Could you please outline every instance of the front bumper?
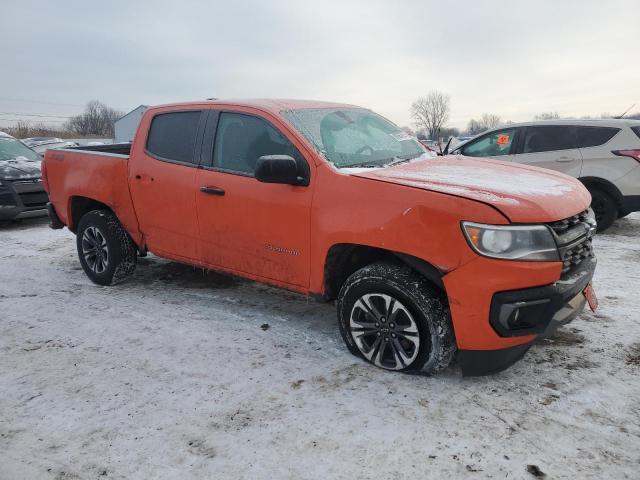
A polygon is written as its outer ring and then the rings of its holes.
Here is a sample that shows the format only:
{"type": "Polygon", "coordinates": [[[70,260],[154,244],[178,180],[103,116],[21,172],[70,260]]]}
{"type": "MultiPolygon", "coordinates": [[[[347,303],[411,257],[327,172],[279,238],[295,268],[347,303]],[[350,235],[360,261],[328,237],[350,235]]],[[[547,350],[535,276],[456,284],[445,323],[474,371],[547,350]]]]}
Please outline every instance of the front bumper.
{"type": "Polygon", "coordinates": [[[582,292],[592,279],[596,263],[595,258],[588,258],[566,275],[561,277],[562,264],[555,262],[520,262],[502,261],[479,257],[442,278],[447,292],[459,352],[458,359],[463,375],[468,376],[491,374],[503,370],[522,358],[536,338],[549,335],[561,325],[570,322],[585,308],[586,300],[582,292]],[[517,309],[522,309],[518,318],[513,314],[517,309]]]}
{"type": "Polygon", "coordinates": [[[490,317],[490,324],[501,337],[511,337],[535,334],[549,334],[559,326],[572,320],[583,310],[587,300],[582,293],[593,277],[597,261],[593,256],[580,263],[567,277],[547,286],[501,292],[494,294],[491,304],[490,317]]]}
{"type": "Polygon", "coordinates": [[[22,180],[14,181],[2,180],[2,185],[0,185],[0,220],[10,220],[34,217],[47,215],[47,210],[46,205],[48,201],[48,197],[40,180],[22,180]]]}

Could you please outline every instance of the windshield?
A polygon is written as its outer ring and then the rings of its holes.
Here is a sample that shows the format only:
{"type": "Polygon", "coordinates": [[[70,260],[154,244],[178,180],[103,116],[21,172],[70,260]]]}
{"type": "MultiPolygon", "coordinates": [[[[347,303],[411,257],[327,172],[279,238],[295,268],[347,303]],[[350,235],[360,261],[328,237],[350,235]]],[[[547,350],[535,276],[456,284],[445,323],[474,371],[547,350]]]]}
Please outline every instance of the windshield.
{"type": "Polygon", "coordinates": [[[423,155],[425,151],[418,141],[384,118],[368,110],[359,108],[320,108],[294,110],[282,112],[283,116],[323,154],[325,158],[338,168],[349,167],[368,167],[381,166],[404,160],[409,160],[423,155]]]}
{"type": "Polygon", "coordinates": [[[9,160],[20,159],[32,161],[38,161],[40,158],[37,153],[30,149],[17,139],[9,137],[0,137],[0,161],[9,160]]]}

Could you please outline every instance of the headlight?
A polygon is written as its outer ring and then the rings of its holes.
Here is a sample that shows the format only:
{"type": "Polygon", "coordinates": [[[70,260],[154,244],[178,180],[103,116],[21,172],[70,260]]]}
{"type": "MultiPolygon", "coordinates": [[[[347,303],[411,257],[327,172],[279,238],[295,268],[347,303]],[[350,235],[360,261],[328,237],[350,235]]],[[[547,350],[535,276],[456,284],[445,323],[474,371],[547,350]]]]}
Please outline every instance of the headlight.
{"type": "Polygon", "coordinates": [[[471,247],[479,254],[487,257],[512,260],[543,261],[560,261],[559,255],[556,243],[550,230],[545,225],[517,226],[509,226],[487,225],[468,222],[462,222],[463,231],[471,247]]]}

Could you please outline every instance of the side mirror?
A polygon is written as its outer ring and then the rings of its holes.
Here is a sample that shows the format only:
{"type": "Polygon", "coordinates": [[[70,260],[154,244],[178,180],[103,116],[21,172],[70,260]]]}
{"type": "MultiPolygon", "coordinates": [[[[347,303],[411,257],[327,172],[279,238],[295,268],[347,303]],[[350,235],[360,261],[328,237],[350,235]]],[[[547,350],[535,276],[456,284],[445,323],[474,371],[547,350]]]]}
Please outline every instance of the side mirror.
{"type": "Polygon", "coordinates": [[[272,183],[296,185],[300,184],[300,180],[298,176],[298,167],[296,162],[291,156],[285,155],[266,155],[258,158],[255,170],[255,177],[258,181],[266,183],[272,183]]]}

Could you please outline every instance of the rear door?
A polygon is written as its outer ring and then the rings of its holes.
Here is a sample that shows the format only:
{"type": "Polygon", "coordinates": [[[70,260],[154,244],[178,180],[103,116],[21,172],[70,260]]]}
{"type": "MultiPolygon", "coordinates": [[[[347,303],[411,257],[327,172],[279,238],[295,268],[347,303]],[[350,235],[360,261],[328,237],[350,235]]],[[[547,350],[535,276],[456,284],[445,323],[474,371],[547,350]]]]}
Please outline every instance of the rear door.
{"type": "Polygon", "coordinates": [[[505,161],[513,161],[516,150],[518,129],[514,127],[510,127],[490,132],[464,145],[460,150],[462,154],[467,156],[489,158],[505,161]]]}
{"type": "Polygon", "coordinates": [[[518,144],[518,152],[515,158],[516,162],[550,169],[562,172],[577,178],[580,174],[582,166],[582,157],[576,142],[575,127],[567,125],[539,125],[523,127],[518,144]]]}
{"type": "Polygon", "coordinates": [[[134,206],[141,230],[145,237],[149,250],[159,255],[180,260],[183,259],[193,263],[199,262],[200,257],[195,199],[197,190],[195,185],[199,159],[197,144],[204,128],[205,115],[202,110],[177,110],[157,114],[151,118],[147,138],[135,144],[130,160],[129,181],[134,206]]]}
{"type": "Polygon", "coordinates": [[[259,156],[284,154],[294,157],[298,163],[301,174],[309,178],[309,165],[292,139],[277,123],[274,118],[268,119],[258,112],[229,110],[211,113],[203,142],[202,165],[196,176],[197,191],[196,200],[202,258],[206,264],[293,287],[305,291],[309,282],[310,217],[312,194],[312,187],[262,183],[254,178],[255,165],[259,156]]]}

